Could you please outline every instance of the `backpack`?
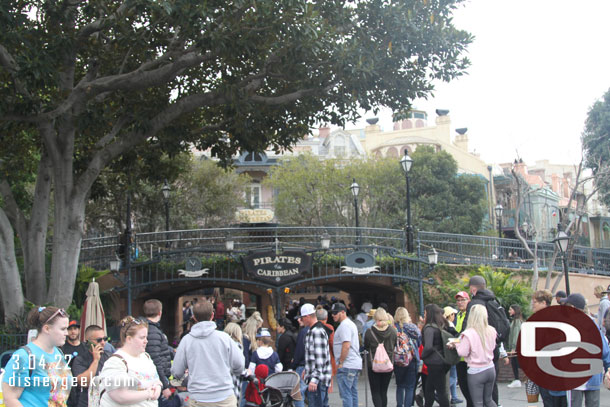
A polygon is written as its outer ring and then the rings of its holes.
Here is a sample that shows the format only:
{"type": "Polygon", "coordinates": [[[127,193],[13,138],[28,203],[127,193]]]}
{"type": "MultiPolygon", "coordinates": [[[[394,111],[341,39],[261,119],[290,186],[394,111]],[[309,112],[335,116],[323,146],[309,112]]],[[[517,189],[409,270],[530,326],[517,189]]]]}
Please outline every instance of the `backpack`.
{"type": "Polygon", "coordinates": [[[510,331],[510,323],[503,307],[494,299],[485,302],[488,315],[488,324],[496,329],[498,335],[497,338],[496,343],[505,342],[508,338],[510,331]]]}
{"type": "MultiPolygon", "coordinates": [[[[100,390],[101,379],[99,375],[94,377],[89,383],[88,392],[88,407],[98,407],[101,405],[101,401],[102,397],[106,390],[100,390]]],[[[127,374],[128,372],[128,367],[127,362],[120,354],[116,354],[111,355],[109,359],[112,357],[117,357],[121,359],[125,365],[127,374]]]]}
{"type": "Polygon", "coordinates": [[[399,324],[395,324],[397,331],[397,340],[396,345],[394,351],[394,365],[401,367],[407,367],[415,357],[415,346],[412,338],[408,335],[406,331],[403,331],[399,324]]]}
{"type": "Polygon", "coordinates": [[[386,351],[383,343],[379,342],[374,332],[373,331],[373,335],[378,343],[374,356],[372,363],[372,368],[373,372],[380,373],[385,373],[393,371],[393,365],[386,351]]]}
{"type": "Polygon", "coordinates": [[[444,329],[442,329],[435,324],[431,322],[431,326],[440,330],[443,346],[443,353],[438,352],[438,350],[434,349],[437,354],[441,357],[445,364],[452,366],[458,364],[460,360],[460,356],[458,354],[456,349],[450,349],[445,346],[449,341],[451,339],[455,338],[455,336],[449,332],[444,329]]]}

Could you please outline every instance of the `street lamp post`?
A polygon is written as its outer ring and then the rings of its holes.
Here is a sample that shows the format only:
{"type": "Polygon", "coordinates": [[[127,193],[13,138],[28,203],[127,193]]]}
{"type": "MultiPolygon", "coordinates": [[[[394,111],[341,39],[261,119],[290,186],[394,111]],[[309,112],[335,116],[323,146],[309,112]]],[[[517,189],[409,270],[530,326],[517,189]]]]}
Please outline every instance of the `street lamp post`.
{"type": "Polygon", "coordinates": [[[407,150],[405,149],[403,158],[399,161],[405,174],[406,184],[406,195],[407,217],[406,231],[407,248],[407,252],[412,253],[413,251],[413,230],[411,222],[410,194],[409,176],[409,172],[413,161],[409,155],[407,150]]]}
{"type": "Polygon", "coordinates": [[[498,237],[501,238],[502,238],[502,220],[503,208],[501,204],[497,204],[495,208],[494,208],[497,220],[498,220],[498,237]]]}
{"type": "Polygon", "coordinates": [[[565,282],[566,293],[569,297],[570,293],[569,278],[569,273],[567,261],[567,253],[569,241],[570,238],[564,231],[560,230],[554,240],[554,242],[562,255],[562,261],[563,265],[565,282]]]}
{"type": "Polygon", "coordinates": [[[360,187],[359,186],[356,182],[354,177],[352,185],[351,183],[350,189],[354,198],[355,217],[356,235],[356,246],[360,245],[360,232],[358,228],[359,228],[359,218],[358,203],[357,199],[359,192],[360,187]]]}
{"type": "MultiPolygon", "coordinates": [[[[165,216],[166,224],[165,228],[166,232],[169,232],[169,201],[170,193],[171,189],[168,183],[167,179],[166,179],[162,188],[163,198],[164,196],[165,212],[165,216]]],[[[170,234],[166,233],[166,247],[169,247],[170,242],[169,241],[169,235],[170,234]]]]}
{"type": "MultiPolygon", "coordinates": [[[[423,281],[422,276],[421,267],[418,266],[418,274],[419,302],[420,314],[423,318],[424,312],[424,306],[423,285],[423,281]]],[[[433,248],[428,254],[428,263],[431,271],[438,262],[438,252],[433,248]]]]}

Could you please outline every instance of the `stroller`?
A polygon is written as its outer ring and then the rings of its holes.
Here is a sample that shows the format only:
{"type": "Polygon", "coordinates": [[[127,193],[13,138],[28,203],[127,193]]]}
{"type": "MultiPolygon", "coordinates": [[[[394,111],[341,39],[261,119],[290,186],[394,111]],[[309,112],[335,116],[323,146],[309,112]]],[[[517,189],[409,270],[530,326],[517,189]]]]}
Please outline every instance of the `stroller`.
{"type": "Polygon", "coordinates": [[[258,397],[248,397],[248,390],[246,394],[246,406],[269,407],[293,407],[293,400],[301,400],[300,385],[300,379],[297,373],[292,371],[285,371],[269,375],[264,381],[264,385],[260,384],[257,377],[252,376],[248,376],[247,379],[250,383],[251,388],[256,390],[258,397]]]}

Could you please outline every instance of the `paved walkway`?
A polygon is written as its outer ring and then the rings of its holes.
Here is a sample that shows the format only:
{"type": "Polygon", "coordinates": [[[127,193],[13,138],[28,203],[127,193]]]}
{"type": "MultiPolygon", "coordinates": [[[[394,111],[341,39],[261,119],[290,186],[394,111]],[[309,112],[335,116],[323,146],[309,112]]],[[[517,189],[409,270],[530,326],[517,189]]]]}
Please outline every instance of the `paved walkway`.
{"type": "MultiPolygon", "coordinates": [[[[528,406],[542,407],[543,403],[541,397],[538,403],[528,403],[525,392],[525,387],[517,388],[507,388],[508,383],[499,383],[499,396],[501,407],[530,407],[528,406]]],[[[370,391],[367,387],[368,397],[368,405],[365,401],[365,396],[364,379],[361,377],[359,381],[359,406],[369,407],[373,407],[370,395],[370,391]]],[[[395,392],[395,382],[393,378],[388,391],[388,407],[396,407],[395,392]]],[[[329,403],[330,407],[343,407],[337,389],[329,395],[329,403]]],[[[602,387],[601,394],[601,398],[600,407],[610,407],[610,391],[602,387]]],[[[456,405],[456,407],[466,407],[465,403],[456,405]]],[[[434,406],[439,406],[435,402],[434,406]]]]}

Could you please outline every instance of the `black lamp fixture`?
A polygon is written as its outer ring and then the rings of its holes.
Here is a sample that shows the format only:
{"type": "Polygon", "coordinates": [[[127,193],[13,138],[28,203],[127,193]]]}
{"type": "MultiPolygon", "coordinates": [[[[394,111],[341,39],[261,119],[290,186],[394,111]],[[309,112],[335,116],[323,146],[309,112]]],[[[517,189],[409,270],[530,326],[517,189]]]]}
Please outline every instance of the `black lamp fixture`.
{"type": "Polygon", "coordinates": [[[356,245],[360,245],[360,240],[359,221],[358,201],[357,199],[359,192],[360,188],[358,184],[356,182],[354,177],[353,181],[350,187],[350,189],[354,198],[355,217],[356,235],[356,245]]]}
{"type": "Polygon", "coordinates": [[[556,237],[553,241],[560,252],[562,256],[562,261],[563,265],[566,293],[569,297],[570,294],[569,277],[569,271],[567,261],[567,252],[570,238],[568,234],[562,230],[560,228],[556,237]]]}
{"type": "Polygon", "coordinates": [[[432,266],[438,264],[438,253],[433,246],[432,249],[429,253],[428,251],[428,263],[432,266]]]}
{"type": "Polygon", "coordinates": [[[225,247],[226,251],[231,252],[234,250],[234,241],[231,237],[227,237],[225,240],[225,247]]]}
{"type": "Polygon", "coordinates": [[[412,165],[413,159],[408,155],[408,151],[406,148],[404,151],[404,155],[400,161],[401,166],[405,174],[406,186],[406,197],[407,217],[407,221],[405,233],[406,237],[406,248],[408,253],[413,253],[413,230],[411,220],[410,193],[409,174],[412,165]]]}
{"type": "Polygon", "coordinates": [[[321,247],[323,250],[327,250],[330,248],[330,244],[331,238],[329,234],[325,232],[321,237],[321,247]]]}
{"type": "MultiPolygon", "coordinates": [[[[166,179],[162,188],[162,193],[164,198],[165,212],[165,218],[166,222],[165,229],[167,233],[169,230],[169,200],[171,189],[168,183],[167,179],[166,179]]],[[[168,234],[166,234],[166,247],[169,247],[170,243],[168,234]]]]}
{"type": "Polygon", "coordinates": [[[497,204],[494,209],[498,223],[498,237],[502,239],[502,220],[503,208],[501,204],[497,204]]]}

